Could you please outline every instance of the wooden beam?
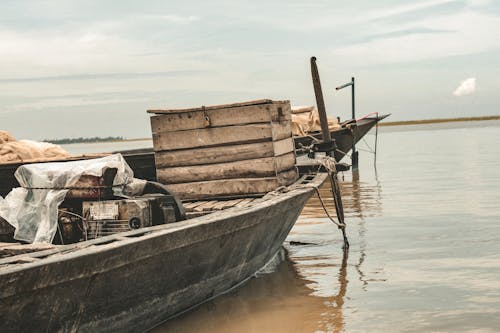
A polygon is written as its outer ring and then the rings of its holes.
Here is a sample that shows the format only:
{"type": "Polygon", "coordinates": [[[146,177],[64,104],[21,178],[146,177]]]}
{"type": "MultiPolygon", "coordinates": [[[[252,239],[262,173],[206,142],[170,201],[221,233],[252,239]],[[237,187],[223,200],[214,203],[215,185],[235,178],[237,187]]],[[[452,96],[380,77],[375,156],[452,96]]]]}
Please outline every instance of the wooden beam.
{"type": "Polygon", "coordinates": [[[280,122],[273,122],[272,125],[272,135],[273,141],[281,140],[287,138],[292,137],[291,125],[291,121],[284,121],[280,122]]]}
{"type": "Polygon", "coordinates": [[[182,112],[184,113],[156,115],[151,117],[151,127],[153,133],[159,133],[165,131],[178,131],[214,127],[260,123],[287,121],[291,121],[291,113],[287,104],[269,104],[241,107],[200,111],[182,112]]]}
{"type": "Polygon", "coordinates": [[[255,159],[215,164],[188,166],[165,168],[157,169],[157,177],[160,182],[166,184],[184,183],[189,182],[237,178],[254,178],[275,176],[279,172],[292,168],[295,164],[295,156],[293,152],[276,157],[261,158],[255,159]]]}
{"type": "Polygon", "coordinates": [[[167,167],[171,167],[212,164],[246,160],[258,158],[263,158],[283,155],[294,151],[294,142],[292,137],[272,142],[269,141],[265,142],[214,147],[168,151],[160,151],[155,153],[155,164],[158,169],[167,167]]]}
{"type": "Polygon", "coordinates": [[[200,129],[172,132],[163,132],[153,133],[153,142],[155,151],[183,149],[190,148],[201,147],[220,146],[241,143],[270,141],[273,137],[273,130],[271,124],[252,124],[250,125],[242,125],[200,129]]]}
{"type": "Polygon", "coordinates": [[[295,150],[294,141],[292,137],[291,137],[280,140],[273,141],[272,145],[273,145],[274,156],[278,156],[286,154],[294,151],[295,150]]]}
{"type": "MultiPolygon", "coordinates": [[[[203,165],[228,162],[251,159],[269,157],[274,156],[273,147],[275,145],[272,141],[247,144],[233,145],[225,146],[204,148],[190,149],[171,151],[160,151],[155,153],[155,161],[157,169],[168,167],[172,167],[196,165],[203,165]]],[[[286,150],[286,147],[279,152],[286,150]]],[[[293,139],[291,144],[293,149],[293,139]]],[[[285,144],[280,144],[280,147],[285,144]]]]}
{"type": "Polygon", "coordinates": [[[297,179],[298,175],[296,169],[292,169],[279,173],[277,177],[249,178],[227,179],[193,182],[174,184],[166,184],[167,188],[175,193],[182,199],[198,199],[219,197],[228,196],[239,194],[258,194],[270,192],[279,187],[289,185],[297,179]]]}
{"type": "Polygon", "coordinates": [[[208,106],[204,106],[192,108],[176,109],[157,109],[147,110],[148,113],[162,114],[177,113],[195,111],[199,111],[217,109],[225,108],[240,107],[254,105],[267,104],[271,104],[273,101],[269,99],[261,99],[259,100],[255,100],[235,103],[218,105],[208,106]]]}

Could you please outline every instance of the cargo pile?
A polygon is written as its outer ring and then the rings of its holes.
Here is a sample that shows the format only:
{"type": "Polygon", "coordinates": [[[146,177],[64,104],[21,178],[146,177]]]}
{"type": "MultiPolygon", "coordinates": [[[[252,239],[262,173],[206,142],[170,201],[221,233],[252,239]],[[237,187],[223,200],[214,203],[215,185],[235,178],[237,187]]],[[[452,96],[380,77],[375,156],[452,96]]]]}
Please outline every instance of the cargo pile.
{"type": "MultiPolygon", "coordinates": [[[[299,106],[295,107],[292,107],[292,131],[294,136],[305,136],[313,132],[317,132],[321,131],[321,127],[319,115],[318,110],[313,106],[299,106]]],[[[328,117],[328,124],[330,131],[332,131],[340,128],[340,126],[337,118],[328,117]]]]}
{"type": "Polygon", "coordinates": [[[23,162],[44,159],[52,159],[65,158],[71,155],[59,146],[45,142],[40,142],[29,140],[21,140],[17,141],[9,132],[4,131],[0,131],[0,163],[23,162]]]}

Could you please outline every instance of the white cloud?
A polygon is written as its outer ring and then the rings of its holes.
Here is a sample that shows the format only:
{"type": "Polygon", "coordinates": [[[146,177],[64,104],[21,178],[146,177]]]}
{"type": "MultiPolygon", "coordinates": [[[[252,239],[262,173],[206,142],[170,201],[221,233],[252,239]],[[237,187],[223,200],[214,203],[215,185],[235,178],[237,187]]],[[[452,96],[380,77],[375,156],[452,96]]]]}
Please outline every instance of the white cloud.
{"type": "Polygon", "coordinates": [[[453,93],[453,95],[458,96],[462,96],[471,94],[475,92],[476,90],[476,78],[467,78],[466,80],[462,81],[460,85],[457,87],[453,93]]]}

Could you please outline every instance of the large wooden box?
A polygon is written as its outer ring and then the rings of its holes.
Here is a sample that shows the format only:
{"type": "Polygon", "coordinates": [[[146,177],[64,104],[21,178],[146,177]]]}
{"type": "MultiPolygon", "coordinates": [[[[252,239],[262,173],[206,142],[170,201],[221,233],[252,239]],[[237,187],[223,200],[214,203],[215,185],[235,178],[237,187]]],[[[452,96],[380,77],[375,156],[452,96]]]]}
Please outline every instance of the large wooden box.
{"type": "Polygon", "coordinates": [[[280,186],[292,184],[298,177],[291,127],[291,110],[289,101],[260,100],[249,102],[187,109],[167,110],[147,110],[154,114],[151,118],[151,123],[158,181],[165,184],[182,198],[199,199],[218,197],[231,197],[265,193],[273,190],[280,186]]]}

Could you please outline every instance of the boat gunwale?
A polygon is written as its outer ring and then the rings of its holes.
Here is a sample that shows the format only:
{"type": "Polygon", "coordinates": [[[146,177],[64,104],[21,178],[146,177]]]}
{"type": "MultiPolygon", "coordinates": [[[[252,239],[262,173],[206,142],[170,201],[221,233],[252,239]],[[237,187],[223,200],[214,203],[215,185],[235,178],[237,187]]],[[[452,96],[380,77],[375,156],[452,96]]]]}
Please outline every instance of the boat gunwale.
{"type": "MultiPolygon", "coordinates": [[[[92,240],[71,244],[58,246],[57,248],[21,254],[0,259],[0,276],[15,273],[34,268],[63,261],[70,260],[83,256],[88,256],[142,242],[168,234],[196,227],[202,225],[216,222],[227,218],[250,213],[260,210],[299,194],[306,192],[314,191],[314,187],[319,187],[327,178],[327,173],[317,173],[308,183],[302,184],[304,177],[299,178],[295,183],[285,188],[290,190],[272,197],[264,197],[256,199],[251,205],[244,207],[233,207],[190,219],[182,221],[154,226],[144,228],[115,234],[92,240]],[[37,261],[22,261],[29,258],[33,258],[37,261]]],[[[116,267],[108,267],[109,270],[116,267]]],[[[147,253],[144,258],[148,257],[147,253]]]]}

